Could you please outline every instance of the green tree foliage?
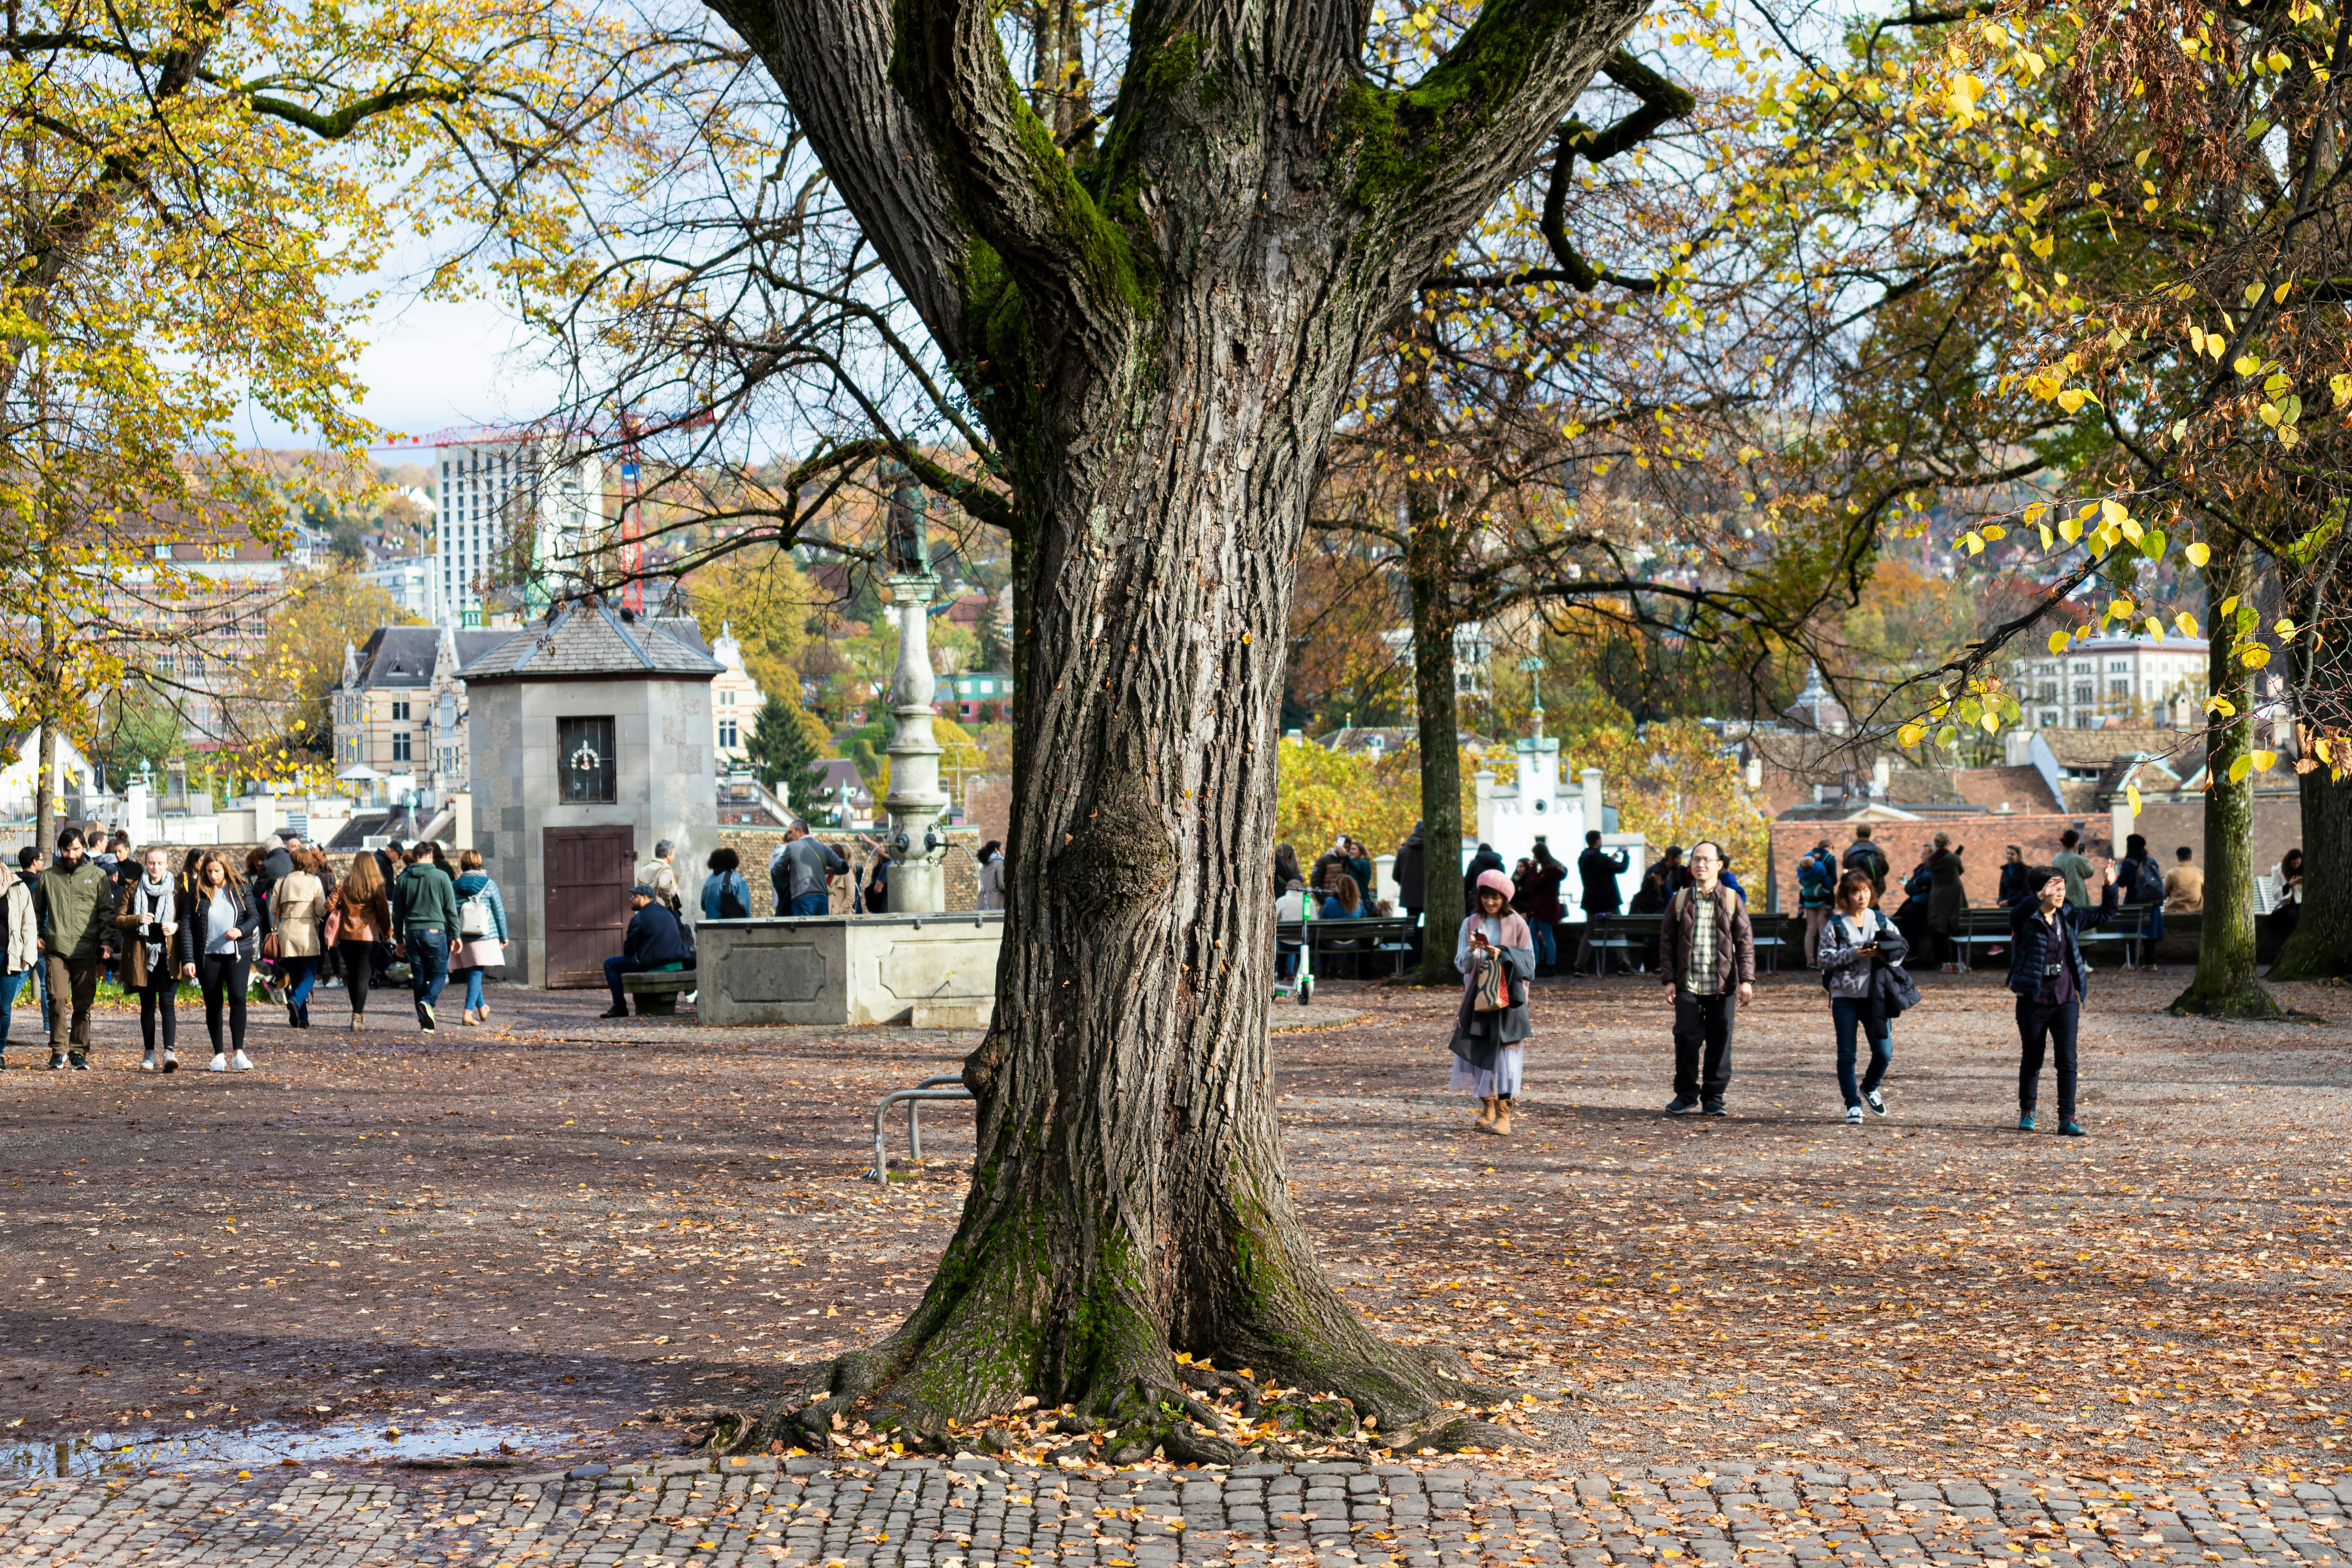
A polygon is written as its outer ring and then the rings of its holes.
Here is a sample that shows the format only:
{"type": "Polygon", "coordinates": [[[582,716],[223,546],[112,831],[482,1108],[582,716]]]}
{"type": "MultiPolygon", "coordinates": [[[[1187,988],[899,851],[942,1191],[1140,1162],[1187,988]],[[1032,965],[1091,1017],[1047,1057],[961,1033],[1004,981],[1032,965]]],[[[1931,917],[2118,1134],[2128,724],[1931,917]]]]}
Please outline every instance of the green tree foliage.
{"type": "Polygon", "coordinates": [[[825,735],[822,726],[793,701],[772,693],[759,712],[745,747],[760,782],[772,790],[781,781],[788,786],[787,802],[797,808],[805,804],[811,770],[824,757],[825,735]]]}

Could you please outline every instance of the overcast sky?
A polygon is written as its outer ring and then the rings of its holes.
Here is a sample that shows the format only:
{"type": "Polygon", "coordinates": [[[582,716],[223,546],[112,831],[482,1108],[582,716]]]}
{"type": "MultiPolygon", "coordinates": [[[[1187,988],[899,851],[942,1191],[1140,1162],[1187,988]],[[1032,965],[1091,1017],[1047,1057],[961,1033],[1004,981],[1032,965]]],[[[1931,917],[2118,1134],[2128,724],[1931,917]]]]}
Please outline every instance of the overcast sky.
{"type": "MultiPolygon", "coordinates": [[[[517,319],[492,302],[420,302],[404,282],[386,281],[383,300],[362,335],[369,344],[358,362],[358,377],[367,389],[359,412],[385,431],[420,437],[456,426],[524,421],[544,414],[556,395],[555,383],[537,363],[540,343],[523,331],[517,319]]],[[[245,442],[267,447],[314,447],[316,435],[293,430],[249,405],[241,434],[245,442]]],[[[386,450],[378,460],[394,463],[417,455],[386,450]]]]}

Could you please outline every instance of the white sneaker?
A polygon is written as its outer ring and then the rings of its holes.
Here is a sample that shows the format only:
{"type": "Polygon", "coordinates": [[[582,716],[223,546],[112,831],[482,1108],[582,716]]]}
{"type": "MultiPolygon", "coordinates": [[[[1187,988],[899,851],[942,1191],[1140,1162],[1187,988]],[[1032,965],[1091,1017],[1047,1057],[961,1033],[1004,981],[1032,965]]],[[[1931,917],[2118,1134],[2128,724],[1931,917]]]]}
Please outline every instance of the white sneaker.
{"type": "Polygon", "coordinates": [[[146,1072],[153,1072],[158,1070],[158,1064],[155,1053],[151,1050],[144,1054],[140,1070],[146,1072]]]}
{"type": "Polygon", "coordinates": [[[236,1051],[230,1064],[233,1071],[252,1071],[254,1065],[246,1052],[241,1048],[236,1051]]]}
{"type": "Polygon", "coordinates": [[[162,1071],[168,1073],[176,1071],[179,1066],[175,1049],[167,1047],[162,1053],[162,1071]]]}
{"type": "Polygon", "coordinates": [[[222,1072],[228,1070],[228,1058],[224,1054],[216,1053],[211,1058],[206,1071],[222,1072]]]}
{"type": "Polygon", "coordinates": [[[1848,1125],[1861,1125],[1864,1119],[1862,1108],[1857,1105],[1846,1109],[1844,1120],[1848,1125]]]}

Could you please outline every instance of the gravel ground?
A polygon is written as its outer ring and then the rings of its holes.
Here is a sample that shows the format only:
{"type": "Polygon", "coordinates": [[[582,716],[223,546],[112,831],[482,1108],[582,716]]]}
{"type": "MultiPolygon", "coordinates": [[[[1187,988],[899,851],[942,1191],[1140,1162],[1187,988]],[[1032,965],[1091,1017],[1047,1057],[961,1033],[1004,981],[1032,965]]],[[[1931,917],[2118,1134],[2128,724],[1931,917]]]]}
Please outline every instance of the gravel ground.
{"type": "MultiPolygon", "coordinates": [[[[1481,1135],[1465,1098],[1444,1093],[1450,995],[1331,984],[1312,1028],[1275,1040],[1290,1173],[1331,1272],[1391,1338],[1444,1342],[1536,1399],[1519,1419],[1547,1455],[1601,1471],[1696,1463],[1986,1476],[2105,1467],[2189,1484],[2197,1472],[2315,1475],[2340,1456],[2346,1377],[2343,1126],[2352,1010],[2341,991],[2286,990],[2322,1022],[2227,1028],[2161,1016],[2179,975],[2100,974],[2084,1034],[2088,1140],[2016,1134],[2009,1002],[1991,976],[1926,977],[1927,1003],[1898,1025],[1892,1117],[1853,1129],[1840,1121],[1819,984],[1800,974],[1770,979],[1741,1023],[1729,1119],[1669,1121],[1665,1008],[1641,980],[1540,984],[1519,1132],[1481,1135]]],[[[103,1018],[94,1071],[0,1075],[0,1302],[7,1311],[0,1422],[16,1470],[233,1472],[291,1458],[347,1487],[403,1460],[507,1462],[527,1469],[675,1454],[683,1429],[659,1418],[882,1334],[919,1292],[958,1207],[971,1149],[968,1110],[932,1109],[924,1165],[886,1191],[864,1181],[878,1095],[954,1066],[973,1037],[885,1028],[702,1030],[688,1021],[596,1022],[601,996],[498,992],[492,1026],[422,1037],[383,991],[365,1031],[342,1031],[341,993],[322,993],[308,1033],[257,1024],[253,1075],[139,1074],[135,1019],[103,1018]]]]}

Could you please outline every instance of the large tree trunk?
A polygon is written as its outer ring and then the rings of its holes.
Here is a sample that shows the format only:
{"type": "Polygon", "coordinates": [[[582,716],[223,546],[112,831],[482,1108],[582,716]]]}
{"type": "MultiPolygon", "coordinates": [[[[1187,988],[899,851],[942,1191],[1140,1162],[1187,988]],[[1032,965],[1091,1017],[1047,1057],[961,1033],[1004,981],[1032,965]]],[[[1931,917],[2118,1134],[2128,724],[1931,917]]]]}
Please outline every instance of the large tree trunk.
{"type": "MultiPolygon", "coordinates": [[[[2304,899],[2297,922],[2268,972],[2272,981],[2313,981],[2352,975],[2352,877],[2325,874],[2305,879],[2304,899]]],[[[2307,867],[2337,868],[2352,866],[2352,771],[2331,747],[2328,763],[2302,773],[2299,783],[2302,842],[2307,867]]],[[[2291,684],[2307,692],[2318,672],[2315,642],[2324,637],[2330,646],[2344,631],[2344,616],[2328,613],[2339,604],[2346,585],[2334,569],[2306,574],[2282,573],[2288,617],[2314,630],[2290,642],[2291,684]]]]}
{"type": "MultiPolygon", "coordinates": [[[[2232,769],[2252,749],[2252,681],[2241,659],[2236,617],[2215,612],[2209,644],[2209,691],[2229,704],[2230,710],[2210,715],[2207,747],[2209,788],[2203,815],[2207,866],[2198,969],[2189,986],[2170,1005],[2175,1013],[2238,1017],[2276,1017],[2281,1009],[2257,979],[2252,857],[2252,774],[2231,780],[2232,769]]],[[[2245,552],[2233,535],[2218,530],[2204,573],[2210,605],[2246,594],[2252,575],[2243,569],[2245,552]]]]}
{"type": "Polygon", "coordinates": [[[890,1339],[829,1369],[831,1401],[715,1424],[714,1441],[736,1446],[816,1429],[848,1399],[876,1425],[930,1437],[1034,1396],[1118,1422],[1123,1449],[1205,1451],[1171,1409],[1185,1409],[1175,1351],[1251,1367],[1286,1385],[1341,1393],[1389,1431],[1458,1394],[1417,1355],[1377,1342],[1324,1278],[1288,1189],[1270,1089],[1271,887],[1276,725],[1294,569],[1329,436],[1360,360],[1464,230],[1554,133],[1570,101],[1643,7],[1634,0],[1496,0],[1416,94],[1385,93],[1360,79],[1361,12],[1291,1],[1173,19],[1139,12],[1107,142],[1081,181],[1007,70],[992,9],[960,0],[712,0],[773,70],[833,177],[967,386],[1009,465],[1027,542],[1010,900],[992,1031],[965,1068],[979,1103],[978,1157],[961,1226],[921,1304],[890,1339]]]}
{"type": "MultiPolygon", "coordinates": [[[[1434,450],[1440,435],[1437,408],[1423,356],[1406,351],[1397,355],[1399,447],[1408,455],[1404,484],[1406,543],[1404,567],[1411,606],[1425,874],[1423,953],[1417,979],[1426,984],[1458,985],[1462,978],[1454,966],[1454,950],[1465,910],[1462,894],[1463,839],[1458,691],[1454,647],[1456,622],[1452,569],[1458,545],[1449,523],[1443,489],[1421,467],[1424,453],[1434,450]]],[[[1404,333],[1407,349],[1428,335],[1416,325],[1404,333]]]]}

